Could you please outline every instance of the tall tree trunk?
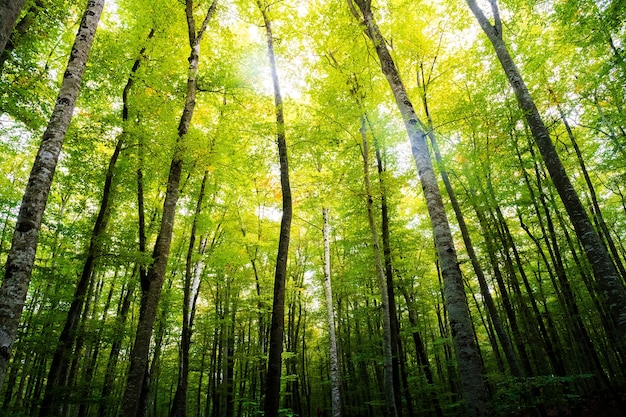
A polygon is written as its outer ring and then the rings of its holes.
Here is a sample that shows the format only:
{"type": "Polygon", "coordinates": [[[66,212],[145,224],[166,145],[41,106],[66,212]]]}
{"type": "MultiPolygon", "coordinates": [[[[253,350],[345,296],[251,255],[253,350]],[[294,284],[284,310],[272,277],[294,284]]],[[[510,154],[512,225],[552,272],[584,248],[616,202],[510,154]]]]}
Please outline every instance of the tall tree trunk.
{"type": "Polygon", "coordinates": [[[200,43],[210,20],[215,13],[218,0],[212,2],[197,34],[196,26],[193,14],[194,8],[192,0],[187,0],[185,6],[188,28],[189,43],[191,51],[188,59],[189,65],[185,103],[178,127],[178,134],[174,154],[170,166],[160,229],[155,244],[152,256],[152,263],[147,272],[145,282],[142,283],[142,306],[136,332],[135,340],[130,357],[130,367],[122,407],[122,414],[126,417],[133,417],[137,414],[148,362],[149,347],[168,261],[173,231],[176,208],[183,163],[182,150],[195,108],[200,47],[200,43]]]}
{"type": "Polygon", "coordinates": [[[12,32],[22,9],[25,3],[25,0],[0,0],[0,56],[4,51],[6,46],[9,41],[12,32]]]}
{"type": "MultiPolygon", "coordinates": [[[[64,369],[68,369],[71,350],[76,338],[76,330],[94,268],[96,260],[100,255],[103,238],[110,215],[110,205],[115,167],[125,141],[126,133],[124,130],[120,135],[106,171],[102,197],[98,214],[93,229],[87,255],[80,278],[77,284],[64,327],[59,338],[59,343],[55,352],[48,375],[45,393],[40,408],[39,416],[43,417],[55,412],[51,409],[56,400],[55,396],[59,388],[65,385],[62,377],[64,369]]],[[[134,83],[134,76],[142,62],[146,47],[143,47],[131,70],[129,77],[122,93],[122,122],[125,127],[128,119],[128,96],[134,83]]],[[[149,33],[148,39],[152,38],[154,30],[149,33]]]]}
{"type": "Polygon", "coordinates": [[[363,168],[364,175],[366,203],[369,227],[371,232],[372,246],[374,252],[377,280],[381,297],[381,304],[383,335],[383,382],[386,405],[386,415],[392,417],[398,416],[398,412],[395,393],[398,384],[394,382],[392,335],[389,296],[382,257],[381,255],[379,233],[375,221],[373,211],[373,201],[369,171],[369,147],[368,143],[365,116],[361,116],[361,125],[363,168]]]}
{"type": "Polygon", "coordinates": [[[324,259],[324,290],[325,294],[327,318],[329,329],[330,374],[331,380],[331,413],[333,417],[341,417],[342,413],[341,388],[341,372],[339,364],[339,358],[336,333],[335,328],[335,318],[332,291],[331,278],[330,237],[329,209],[322,208],[323,220],[324,259]]]}
{"type": "MultiPolygon", "coordinates": [[[[72,49],[54,109],[45,132],[31,171],[18,216],[12,243],[6,262],[4,279],[0,288],[0,389],[4,380],[11,349],[20,322],[22,311],[34,264],[41,223],[59,156],[72,115],[80,88],[89,53],[104,4],[104,0],[88,0],[72,49]]],[[[7,1],[2,1],[0,12],[3,27],[9,23],[10,16],[7,1]]],[[[14,2],[9,2],[18,7],[13,11],[18,14],[21,7],[14,2]]],[[[2,50],[7,41],[0,38],[2,50]]]]}
{"type": "Polygon", "coordinates": [[[400,328],[395,298],[394,278],[391,251],[389,224],[389,213],[387,201],[387,191],[385,183],[385,168],[380,143],[371,125],[369,118],[366,117],[372,134],[380,188],[381,208],[381,231],[386,288],[389,305],[389,310],[391,330],[392,364],[394,384],[394,391],[397,411],[398,415],[402,415],[402,396],[404,396],[409,417],[414,417],[413,403],[408,384],[408,379],[405,364],[402,360],[404,356],[402,344],[400,336],[400,328]]]}
{"type": "Polygon", "coordinates": [[[596,192],[585,163],[577,140],[567,119],[566,115],[558,101],[555,93],[549,89],[551,95],[559,113],[562,122],[565,128],[576,155],[582,173],[586,183],[593,206],[593,214],[595,219],[613,257],[613,260],[622,278],[626,280],[626,269],[623,264],[614,241],[603,217],[596,192]]]}
{"type": "MultiPolygon", "coordinates": [[[[198,218],[201,211],[205,193],[205,189],[209,171],[205,170],[203,177],[194,215],[186,259],[185,274],[183,292],[184,290],[182,318],[182,327],[179,352],[179,372],[176,390],[170,411],[170,417],[186,417],[187,413],[187,394],[189,371],[189,351],[191,343],[191,338],[193,326],[193,320],[200,283],[200,276],[202,269],[202,261],[194,262],[193,255],[195,251],[195,246],[198,218]]],[[[199,256],[203,255],[206,247],[207,239],[205,238],[200,241],[199,256]]]]}
{"type": "Polygon", "coordinates": [[[475,0],[467,0],[468,5],[493,46],[500,62],[514,91],[520,108],[524,114],[528,125],[537,144],[553,183],[565,207],[574,228],[577,236],[583,246],[602,294],[619,331],[620,348],[623,352],[626,347],[626,290],[614,265],[606,249],[591,222],[567,174],[552,142],[549,133],[529,92],[527,87],[504,42],[502,35],[502,23],[500,17],[497,0],[490,0],[494,23],[491,23],[477,4],[475,0]]]}
{"type": "Polygon", "coordinates": [[[270,336],[264,408],[266,416],[278,416],[280,393],[281,364],[284,333],[284,312],[287,265],[290,239],[290,230],[292,215],[292,202],[289,178],[288,159],[282,98],[275,59],[271,22],[268,15],[268,6],[262,4],[261,0],[257,0],[257,5],[262,15],[266,32],[267,47],[274,92],[276,119],[276,131],[280,165],[280,174],[282,197],[282,214],[274,280],[274,290],[270,336]]]}
{"type": "Polygon", "coordinates": [[[523,375],[522,369],[517,355],[514,350],[510,339],[504,328],[491,293],[483,270],[478,260],[466,222],[455,192],[452,186],[439,149],[433,126],[432,118],[428,107],[427,92],[428,82],[423,71],[423,66],[420,66],[422,71],[418,77],[418,83],[422,89],[422,102],[429,129],[428,134],[436,160],[438,164],[441,176],[457,220],[467,252],[478,281],[482,296],[490,318],[501,345],[512,375],[518,377],[523,375]]]}
{"type": "Polygon", "coordinates": [[[350,0],[349,4],[355,16],[363,19],[366,34],[372,40],[385,75],[393,93],[399,110],[402,115],[412,148],[433,229],[435,243],[444,281],[445,301],[449,316],[455,350],[460,372],[462,393],[466,410],[468,416],[489,416],[488,397],[478,350],[473,337],[473,330],[462,278],[448,221],[426,142],[426,130],[423,123],[418,118],[382,35],[375,21],[370,8],[370,0],[354,0],[361,12],[360,17],[350,0]]]}

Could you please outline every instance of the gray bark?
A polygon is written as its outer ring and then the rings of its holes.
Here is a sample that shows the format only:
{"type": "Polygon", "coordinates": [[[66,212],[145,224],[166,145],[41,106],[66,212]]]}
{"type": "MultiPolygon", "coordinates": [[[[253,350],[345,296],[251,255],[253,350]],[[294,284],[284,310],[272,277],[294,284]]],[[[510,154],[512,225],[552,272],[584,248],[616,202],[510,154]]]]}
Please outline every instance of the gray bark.
{"type": "Polygon", "coordinates": [[[105,0],[89,0],[79,27],[64,75],[55,106],[33,165],[18,216],[11,247],[7,259],[4,278],[0,291],[0,389],[3,382],[7,367],[11,347],[19,325],[34,263],[40,228],[55,170],[69,124],[71,120],[89,53],[105,0]]]}
{"type": "Polygon", "coordinates": [[[140,411],[140,400],[148,365],[148,358],[150,343],[168,261],[173,232],[176,207],[178,199],[179,185],[183,166],[182,151],[186,136],[195,110],[200,44],[208,23],[214,14],[218,0],[214,0],[208,10],[200,29],[197,33],[193,13],[193,0],[187,0],[185,9],[187,18],[190,49],[187,86],[184,109],[180,119],[175,153],[171,161],[160,229],[155,244],[152,256],[152,263],[149,268],[142,286],[142,307],[137,327],[135,340],[130,357],[130,367],[122,404],[122,416],[127,417],[137,416],[140,411]]]}
{"type": "Polygon", "coordinates": [[[329,329],[330,370],[331,384],[331,408],[333,417],[341,417],[342,413],[341,404],[341,370],[339,366],[339,360],[336,331],[335,330],[335,317],[333,305],[333,301],[331,279],[330,239],[329,211],[327,208],[323,208],[323,229],[324,251],[324,287],[326,303],[327,317],[329,329]]]}
{"type": "Polygon", "coordinates": [[[3,53],[22,9],[25,3],[25,0],[0,0],[0,55],[3,53]]]}
{"type": "Polygon", "coordinates": [[[608,306],[619,333],[620,349],[624,351],[626,339],[626,290],[610,257],[598,234],[594,228],[584,207],[565,170],[544,123],[524,81],[508,50],[502,36],[502,25],[496,0],[490,0],[494,23],[491,23],[477,4],[475,0],[466,0],[469,7],[492,44],[517,99],[519,107],[523,112],[527,123],[536,142],[553,183],[562,201],[577,235],[584,249],[601,292],[608,306]]]}
{"type": "Polygon", "coordinates": [[[474,339],[468,304],[464,291],[463,282],[447,217],[426,142],[427,133],[424,124],[419,120],[381,33],[373,17],[368,0],[354,0],[362,14],[357,13],[352,2],[348,0],[354,15],[363,19],[364,31],[374,44],[384,74],[389,84],[405,124],[432,225],[435,244],[444,282],[444,296],[460,375],[461,389],[467,416],[489,416],[488,400],[479,353],[474,339]]]}
{"type": "Polygon", "coordinates": [[[383,262],[381,254],[379,234],[377,226],[374,219],[373,208],[373,201],[369,171],[369,149],[366,130],[365,116],[361,116],[361,123],[363,167],[367,208],[368,220],[372,241],[372,246],[375,258],[377,280],[381,297],[383,336],[383,381],[387,411],[387,416],[392,417],[398,416],[394,379],[393,359],[392,336],[389,293],[388,295],[387,284],[383,262]]]}

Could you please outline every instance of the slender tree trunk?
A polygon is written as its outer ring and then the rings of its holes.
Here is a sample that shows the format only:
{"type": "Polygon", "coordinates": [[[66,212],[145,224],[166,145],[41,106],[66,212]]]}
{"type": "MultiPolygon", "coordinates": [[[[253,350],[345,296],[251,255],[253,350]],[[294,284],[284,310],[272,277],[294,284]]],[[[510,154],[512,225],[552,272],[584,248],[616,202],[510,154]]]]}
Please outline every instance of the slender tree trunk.
{"type": "Polygon", "coordinates": [[[105,417],[109,415],[108,411],[112,402],[109,397],[114,388],[115,377],[117,364],[123,341],[123,331],[128,315],[135,286],[135,277],[133,273],[128,284],[122,293],[121,304],[118,309],[114,325],[116,330],[107,362],[101,394],[100,393],[101,400],[98,409],[97,417],[105,417]]]}
{"type": "MultiPolygon", "coordinates": [[[[55,352],[48,375],[45,393],[40,408],[39,416],[44,417],[53,412],[51,408],[56,400],[55,394],[64,384],[61,377],[63,370],[68,368],[71,350],[76,338],[76,331],[79,317],[85,302],[86,292],[90,282],[96,260],[100,254],[103,238],[110,215],[110,205],[115,167],[125,141],[126,134],[124,130],[120,135],[106,171],[102,197],[98,214],[93,229],[85,263],[77,285],[64,327],[59,338],[59,343],[55,352]]],[[[134,83],[134,77],[142,61],[145,50],[145,46],[141,51],[133,66],[129,77],[122,93],[122,122],[125,126],[128,119],[128,96],[134,83]]],[[[154,30],[149,33],[148,39],[152,38],[154,30]]]]}
{"type": "Polygon", "coordinates": [[[483,30],[492,44],[499,60],[516,95],[519,106],[524,113],[528,125],[537,144],[553,183],[563,203],[578,237],[583,246],[602,294],[619,331],[620,349],[624,352],[626,333],[626,290],[614,265],[606,249],[591,222],[567,174],[552,142],[549,133],[529,92],[527,87],[504,42],[502,35],[502,25],[496,0],[490,0],[494,23],[489,21],[475,0],[466,0],[469,6],[483,30]]]}
{"type": "Polygon", "coordinates": [[[550,89],[551,94],[556,106],[563,124],[576,154],[579,165],[587,186],[593,206],[593,214],[595,219],[613,257],[613,260],[622,278],[626,280],[626,270],[621,260],[619,253],[604,219],[600,206],[595,188],[592,182],[581,152],[579,145],[565,114],[561,106],[557,101],[555,93],[550,89]]]}
{"type": "Polygon", "coordinates": [[[185,6],[188,28],[190,50],[189,67],[184,109],[180,119],[175,151],[170,166],[160,229],[156,240],[152,257],[152,263],[147,272],[145,281],[142,285],[142,307],[137,327],[135,341],[130,357],[130,367],[123,401],[122,412],[123,417],[133,417],[138,414],[140,399],[148,363],[149,347],[166,270],[170,251],[180,181],[183,165],[182,150],[195,108],[196,100],[198,67],[199,61],[200,43],[209,21],[214,15],[218,0],[214,0],[210,6],[197,34],[193,10],[193,0],[187,0],[185,6]]]}
{"type": "Polygon", "coordinates": [[[428,398],[435,409],[435,413],[437,417],[443,417],[443,412],[438,399],[434,390],[435,384],[433,373],[430,365],[422,337],[417,329],[418,326],[413,299],[405,287],[401,287],[400,289],[407,305],[409,322],[413,330],[411,332],[417,356],[417,361],[423,371],[430,389],[428,398]]]}
{"type": "MultiPolygon", "coordinates": [[[[176,391],[170,411],[170,417],[186,417],[187,413],[187,395],[189,371],[189,351],[191,343],[191,338],[193,326],[193,319],[200,283],[200,276],[202,269],[202,261],[194,262],[193,257],[195,250],[195,246],[198,218],[201,211],[205,193],[205,189],[209,171],[205,170],[196,206],[190,237],[186,260],[185,274],[183,291],[184,291],[182,322],[182,328],[179,352],[179,372],[176,391]]],[[[199,251],[200,256],[204,255],[207,239],[201,239],[199,251]]]]}
{"type": "Polygon", "coordinates": [[[417,116],[389,51],[371,12],[369,0],[354,0],[361,12],[360,17],[350,0],[348,0],[354,15],[363,19],[364,30],[373,43],[380,61],[384,75],[387,79],[395,98],[399,110],[402,115],[412,148],[433,229],[435,243],[444,281],[445,302],[449,317],[455,351],[460,371],[462,392],[466,410],[468,416],[487,416],[491,413],[488,408],[488,396],[483,375],[478,349],[474,341],[472,325],[469,314],[469,310],[452,236],[426,142],[426,129],[417,116]]]}
{"type": "Polygon", "coordinates": [[[383,382],[386,404],[386,415],[390,417],[394,417],[398,416],[398,412],[395,393],[397,385],[394,381],[392,337],[389,294],[388,293],[384,267],[380,249],[380,242],[378,230],[375,221],[373,211],[373,199],[372,195],[369,171],[369,147],[368,143],[365,116],[361,116],[361,128],[363,165],[368,221],[371,234],[372,244],[375,258],[377,279],[381,301],[382,324],[383,330],[383,382]]]}
{"type": "Polygon", "coordinates": [[[385,168],[380,143],[371,125],[369,118],[366,117],[372,134],[376,160],[380,188],[381,208],[381,231],[386,288],[389,305],[389,310],[391,330],[392,364],[394,384],[394,393],[398,415],[402,416],[402,396],[404,396],[409,417],[414,417],[413,402],[408,385],[408,381],[404,362],[402,360],[404,356],[402,344],[400,336],[400,328],[395,297],[394,278],[391,251],[389,224],[389,213],[387,201],[387,191],[385,183],[385,168]]]}
{"type": "Polygon", "coordinates": [[[10,42],[10,37],[22,9],[26,1],[24,0],[0,0],[0,55],[3,53],[8,42],[10,42]]]}
{"type": "Polygon", "coordinates": [[[440,173],[457,220],[463,239],[464,243],[474,271],[477,277],[483,299],[506,358],[510,368],[512,375],[518,377],[523,375],[522,369],[509,337],[505,330],[492,297],[487,281],[474,249],[473,243],[466,224],[464,216],[453,189],[438,146],[428,105],[426,90],[427,88],[427,82],[423,73],[420,84],[423,90],[422,101],[429,128],[428,134],[436,160],[439,166],[440,173]]]}
{"type": "Polygon", "coordinates": [[[329,210],[323,207],[323,229],[324,251],[324,287],[326,304],[327,318],[329,329],[330,372],[331,382],[331,408],[333,417],[341,417],[342,413],[341,388],[341,372],[339,364],[339,359],[335,326],[335,316],[334,312],[331,279],[330,237],[329,210]]]}
{"type": "MultiPolygon", "coordinates": [[[[4,279],[0,288],[0,389],[4,380],[11,349],[20,321],[23,307],[33,268],[41,223],[62,145],[74,110],[88,56],[104,4],[104,0],[89,0],[81,21],[54,108],[31,171],[18,216],[12,243],[6,262],[4,279]]],[[[12,29],[14,22],[10,22],[11,9],[7,8],[11,2],[15,14],[21,10],[20,2],[1,1],[0,6],[0,14],[2,21],[2,28],[7,25],[12,29]]],[[[4,49],[6,41],[4,34],[0,36],[0,46],[4,49]]]]}
{"type": "Polygon", "coordinates": [[[281,221],[274,282],[274,290],[267,373],[264,407],[265,416],[269,417],[278,415],[280,396],[280,385],[284,331],[284,315],[285,291],[292,211],[292,202],[289,178],[288,159],[282,98],[275,59],[271,21],[268,15],[268,7],[257,0],[257,5],[262,15],[265,27],[268,53],[274,91],[278,151],[279,155],[283,213],[281,221]]]}

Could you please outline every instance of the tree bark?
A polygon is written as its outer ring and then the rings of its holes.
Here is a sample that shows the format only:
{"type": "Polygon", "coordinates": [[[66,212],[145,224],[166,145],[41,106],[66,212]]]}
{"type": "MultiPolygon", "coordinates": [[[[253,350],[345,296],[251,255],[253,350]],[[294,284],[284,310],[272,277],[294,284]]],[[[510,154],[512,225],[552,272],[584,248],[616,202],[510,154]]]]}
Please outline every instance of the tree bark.
{"type": "Polygon", "coordinates": [[[197,82],[199,60],[200,44],[208,23],[215,13],[218,0],[214,0],[210,6],[200,28],[197,33],[193,11],[193,0],[187,0],[185,6],[188,27],[189,43],[191,51],[188,59],[189,65],[185,103],[178,127],[178,134],[174,154],[170,166],[160,228],[155,244],[152,256],[152,263],[147,272],[145,282],[142,283],[142,307],[136,331],[135,341],[130,356],[130,367],[122,407],[122,416],[127,417],[132,417],[138,414],[141,395],[148,363],[148,357],[150,342],[168,261],[174,225],[174,221],[183,164],[182,154],[186,135],[190,126],[196,102],[197,82]]]}
{"type": "MultiPolygon", "coordinates": [[[[35,0],[35,1],[24,14],[24,16],[16,23],[14,29],[6,41],[6,45],[3,50],[0,47],[0,72],[1,74],[5,63],[10,57],[12,52],[20,42],[20,38],[31,28],[36,18],[46,7],[42,0],[35,0]]],[[[4,16],[4,12],[2,12],[2,5],[9,2],[5,0],[0,0],[0,21],[4,16]]],[[[23,8],[24,1],[20,0],[12,2],[18,4],[21,2],[23,8]]],[[[5,22],[1,22],[0,25],[1,25],[5,22]]]]}
{"type": "Polygon", "coordinates": [[[288,159],[282,98],[275,59],[272,29],[268,13],[268,6],[262,5],[261,0],[257,0],[257,5],[262,15],[265,27],[268,55],[273,85],[276,116],[276,132],[280,166],[280,174],[282,197],[282,214],[274,280],[274,289],[270,335],[265,397],[264,406],[265,416],[277,416],[280,402],[280,385],[284,331],[284,315],[285,293],[288,255],[290,239],[290,229],[292,217],[292,201],[289,177],[288,159]]]}
{"type": "Polygon", "coordinates": [[[496,0],[490,0],[494,19],[494,24],[489,21],[475,0],[467,0],[468,5],[493,46],[517,99],[519,107],[523,111],[528,125],[537,144],[553,183],[564,205],[577,236],[583,246],[597,282],[620,334],[617,338],[620,342],[622,352],[626,345],[626,290],[610,257],[581,202],[579,197],[568,176],[551,139],[548,131],[530,94],[526,85],[505,44],[502,35],[502,25],[496,0]]]}
{"type": "Polygon", "coordinates": [[[333,302],[331,279],[330,237],[329,213],[329,209],[323,208],[322,212],[323,216],[324,265],[324,290],[325,294],[327,318],[329,329],[330,374],[331,380],[331,413],[333,417],[341,417],[342,413],[341,390],[341,372],[339,364],[339,358],[336,333],[335,328],[335,318],[333,302]]]}
{"type": "Polygon", "coordinates": [[[443,161],[438,145],[428,104],[427,95],[428,82],[422,72],[420,80],[418,76],[418,84],[422,89],[422,102],[429,129],[428,134],[436,160],[438,164],[440,173],[458,223],[466,250],[479,283],[480,290],[486,307],[493,324],[494,329],[500,343],[510,369],[512,375],[516,377],[524,376],[518,357],[514,350],[510,339],[504,328],[491,293],[483,270],[478,260],[466,222],[455,192],[453,188],[443,161]]]}
{"type": "Polygon", "coordinates": [[[349,4],[356,17],[363,18],[364,31],[374,44],[384,74],[390,86],[399,110],[402,115],[409,138],[432,225],[435,243],[444,281],[445,304],[448,311],[454,346],[460,372],[462,393],[467,416],[489,416],[488,400],[479,353],[474,340],[471,320],[469,314],[469,309],[463,286],[463,282],[448,221],[427,146],[424,124],[418,119],[388,48],[371,12],[369,0],[354,0],[361,12],[360,17],[350,0],[349,4]]]}
{"type": "MultiPolygon", "coordinates": [[[[72,303],[54,355],[48,375],[46,389],[40,408],[39,416],[44,417],[54,412],[51,408],[56,400],[55,395],[59,388],[65,385],[62,377],[64,368],[67,370],[72,347],[76,339],[77,324],[81,313],[96,260],[102,249],[102,242],[108,221],[110,217],[110,205],[115,167],[125,141],[126,134],[124,130],[119,137],[105,174],[105,181],[99,211],[93,228],[87,255],[80,278],[75,289],[72,303]]],[[[125,126],[128,119],[128,96],[134,83],[134,75],[140,66],[145,50],[145,46],[141,51],[133,66],[122,95],[122,122],[125,126]]],[[[152,38],[154,30],[149,33],[148,39],[152,38]]]]}
{"type": "Polygon", "coordinates": [[[361,126],[363,167],[367,213],[372,242],[372,246],[374,253],[377,279],[379,290],[381,297],[381,309],[383,333],[383,382],[386,405],[386,415],[390,417],[398,417],[398,411],[396,401],[396,390],[398,384],[394,383],[394,374],[393,361],[392,334],[390,308],[390,302],[382,256],[381,255],[379,233],[375,221],[373,211],[373,201],[369,171],[369,149],[365,119],[365,116],[361,116],[361,126]]]}
{"type": "MultiPolygon", "coordinates": [[[[92,43],[104,4],[104,0],[89,0],[81,21],[54,108],[31,171],[29,181],[24,194],[17,220],[11,248],[6,262],[4,279],[0,288],[0,389],[3,382],[6,371],[12,343],[16,335],[34,264],[40,228],[55,170],[69,124],[71,120],[92,43]]],[[[5,10],[0,10],[4,24],[5,10]]]]}
{"type": "Polygon", "coordinates": [[[0,0],[0,56],[4,51],[6,46],[9,41],[10,37],[22,9],[25,3],[25,0],[0,0]]]}
{"type": "MultiPolygon", "coordinates": [[[[203,202],[205,193],[205,189],[209,171],[205,170],[197,202],[193,220],[186,260],[185,274],[183,291],[184,291],[183,305],[182,326],[179,353],[179,372],[176,390],[170,411],[170,417],[186,417],[187,413],[187,395],[189,372],[189,351],[191,344],[191,338],[197,298],[199,292],[201,271],[203,262],[201,261],[194,262],[193,257],[195,246],[198,218],[201,212],[203,202]]],[[[198,253],[201,257],[206,249],[207,238],[203,238],[200,242],[198,253]]]]}

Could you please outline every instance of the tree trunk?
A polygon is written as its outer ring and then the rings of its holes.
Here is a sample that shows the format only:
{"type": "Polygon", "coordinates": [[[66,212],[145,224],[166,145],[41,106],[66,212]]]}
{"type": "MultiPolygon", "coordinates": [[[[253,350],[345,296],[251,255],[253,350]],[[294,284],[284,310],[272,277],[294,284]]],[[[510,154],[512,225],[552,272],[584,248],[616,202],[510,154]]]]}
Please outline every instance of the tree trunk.
{"type": "MultiPolygon", "coordinates": [[[[95,263],[101,252],[102,241],[110,215],[110,205],[115,167],[125,141],[126,132],[121,132],[107,169],[99,211],[93,229],[87,255],[80,278],[77,284],[73,298],[63,330],[59,338],[59,344],[55,352],[48,375],[45,393],[40,408],[39,417],[46,417],[51,411],[51,407],[56,400],[55,394],[64,384],[60,377],[63,369],[67,369],[70,357],[71,350],[76,338],[76,331],[79,317],[85,301],[86,292],[90,282],[95,263]]],[[[133,66],[129,77],[123,91],[122,98],[123,105],[122,112],[122,122],[125,126],[128,119],[128,96],[134,83],[134,77],[142,61],[145,50],[145,46],[141,51],[133,66]]],[[[152,38],[154,30],[149,33],[148,39],[152,38]]]]}
{"type": "MultiPolygon", "coordinates": [[[[17,24],[7,40],[4,49],[0,48],[0,74],[5,63],[10,57],[12,52],[16,47],[21,37],[29,30],[36,18],[46,7],[42,0],[35,0],[34,4],[31,4],[17,24]]],[[[0,0],[0,20],[4,19],[3,5],[11,2],[6,0],[0,0]]],[[[24,3],[25,2],[22,0],[12,2],[20,7],[23,7],[24,3]],[[23,6],[19,6],[20,2],[23,6]]],[[[4,25],[4,21],[0,22],[0,26],[4,25]]]]}
{"type": "Polygon", "coordinates": [[[182,157],[182,150],[195,108],[196,101],[198,66],[199,62],[200,42],[208,24],[215,12],[218,0],[214,0],[210,6],[197,34],[193,14],[193,0],[187,0],[185,7],[188,26],[189,42],[191,50],[189,58],[189,67],[184,109],[179,122],[176,147],[170,166],[160,229],[155,244],[152,256],[152,263],[147,272],[145,282],[142,283],[142,307],[136,331],[135,341],[130,357],[130,367],[123,401],[122,414],[126,417],[134,417],[138,411],[143,384],[148,363],[148,357],[150,342],[168,261],[173,231],[176,208],[183,162],[182,157]]]}
{"type": "Polygon", "coordinates": [[[599,229],[602,233],[612,255],[614,263],[622,278],[626,281],[626,269],[623,264],[616,246],[602,214],[595,188],[592,182],[576,138],[568,121],[564,111],[558,102],[555,94],[550,88],[550,92],[559,113],[562,122],[565,128],[574,150],[589,192],[593,207],[593,214],[599,229]]]}
{"type": "Polygon", "coordinates": [[[464,216],[451,183],[438,146],[428,105],[427,95],[426,91],[428,84],[422,72],[421,79],[418,76],[418,83],[422,88],[423,92],[422,97],[422,101],[429,128],[428,134],[436,160],[438,164],[441,176],[443,181],[462,235],[466,250],[479,283],[481,294],[508,363],[512,375],[518,377],[523,375],[520,364],[509,337],[505,330],[499,315],[482,268],[478,260],[465,220],[464,216]]]}
{"type": "MultiPolygon", "coordinates": [[[[59,156],[72,115],[81,84],[88,56],[104,4],[104,0],[89,0],[80,24],[69,59],[53,112],[50,119],[32,168],[18,216],[12,243],[6,262],[4,279],[0,288],[0,389],[4,380],[11,348],[19,325],[34,263],[41,223],[59,156]]],[[[6,1],[2,1],[0,12],[3,27],[10,24],[11,28],[14,23],[10,23],[6,1]]],[[[7,39],[2,40],[5,35],[0,35],[1,46],[3,50],[7,39]]],[[[14,12],[18,14],[21,7],[16,8],[13,4],[14,12]]]]}
{"type": "Polygon", "coordinates": [[[10,37],[22,9],[25,3],[25,0],[0,0],[0,56],[4,51],[6,46],[9,41],[10,37]]]}
{"type": "Polygon", "coordinates": [[[379,233],[374,219],[373,208],[373,199],[372,195],[369,171],[369,147],[368,143],[365,116],[361,116],[361,122],[362,150],[366,201],[368,220],[371,236],[376,266],[376,273],[379,290],[381,297],[381,306],[383,334],[383,382],[386,405],[386,415],[392,417],[398,417],[398,412],[396,398],[396,391],[397,385],[394,380],[392,336],[389,295],[383,262],[381,255],[379,233]]]}
{"type": "Polygon", "coordinates": [[[625,342],[626,334],[626,290],[614,265],[606,249],[591,222],[566,172],[551,140],[549,133],[529,92],[527,87],[504,42],[502,35],[502,25],[496,0],[490,0],[495,24],[491,24],[478,5],[475,0],[466,0],[469,6],[483,30],[492,44],[499,60],[514,91],[520,108],[524,113],[528,125],[537,144],[553,183],[565,207],[574,228],[577,236],[583,246],[602,294],[620,333],[617,338],[620,342],[620,350],[626,348],[625,342]]]}
{"type": "Polygon", "coordinates": [[[409,417],[414,417],[413,403],[408,384],[408,378],[406,374],[406,368],[402,358],[404,357],[402,344],[400,336],[400,328],[395,297],[394,277],[391,253],[390,235],[389,228],[389,213],[387,201],[387,190],[385,184],[385,168],[381,150],[380,142],[374,133],[369,120],[366,116],[372,134],[380,188],[381,208],[381,235],[382,239],[384,267],[387,296],[389,304],[389,311],[391,330],[392,364],[394,385],[394,393],[398,415],[402,416],[402,396],[404,396],[409,417]]]}
{"type": "Polygon", "coordinates": [[[335,326],[335,316],[334,312],[331,279],[330,237],[329,212],[328,208],[323,208],[323,229],[324,251],[324,286],[329,334],[330,366],[331,388],[331,408],[333,417],[341,417],[342,413],[341,390],[341,373],[339,365],[339,359],[335,326]]]}
{"type": "MultiPolygon", "coordinates": [[[[186,259],[185,274],[183,292],[184,290],[182,318],[182,327],[179,354],[179,372],[176,390],[170,411],[170,417],[186,417],[187,413],[187,394],[189,371],[189,351],[191,343],[191,338],[193,326],[193,320],[200,283],[200,276],[202,269],[202,261],[194,262],[193,257],[195,246],[198,218],[201,211],[205,193],[205,189],[209,171],[205,170],[203,177],[194,215],[186,259]]],[[[206,247],[207,239],[205,238],[200,241],[199,256],[203,255],[206,247]]]]}
{"type": "MultiPolygon", "coordinates": [[[[385,41],[372,15],[369,0],[354,0],[360,9],[367,36],[372,40],[385,75],[393,93],[399,110],[402,115],[412,148],[433,229],[435,243],[444,281],[445,301],[449,316],[455,350],[460,372],[462,393],[466,410],[468,416],[489,416],[487,389],[486,389],[478,350],[474,340],[472,325],[469,315],[469,309],[463,286],[463,282],[448,221],[427,146],[424,124],[418,119],[385,41]]],[[[349,3],[355,15],[359,16],[353,5],[349,3]]]]}
{"type": "Polygon", "coordinates": [[[292,215],[292,202],[289,178],[288,160],[282,98],[275,59],[271,22],[268,15],[268,6],[264,6],[261,1],[257,0],[257,5],[262,15],[265,27],[268,53],[274,91],[276,118],[277,140],[279,155],[283,213],[281,221],[274,282],[274,289],[267,372],[264,408],[266,416],[278,416],[280,396],[280,385],[284,331],[284,312],[287,265],[290,239],[290,230],[292,215]]]}

